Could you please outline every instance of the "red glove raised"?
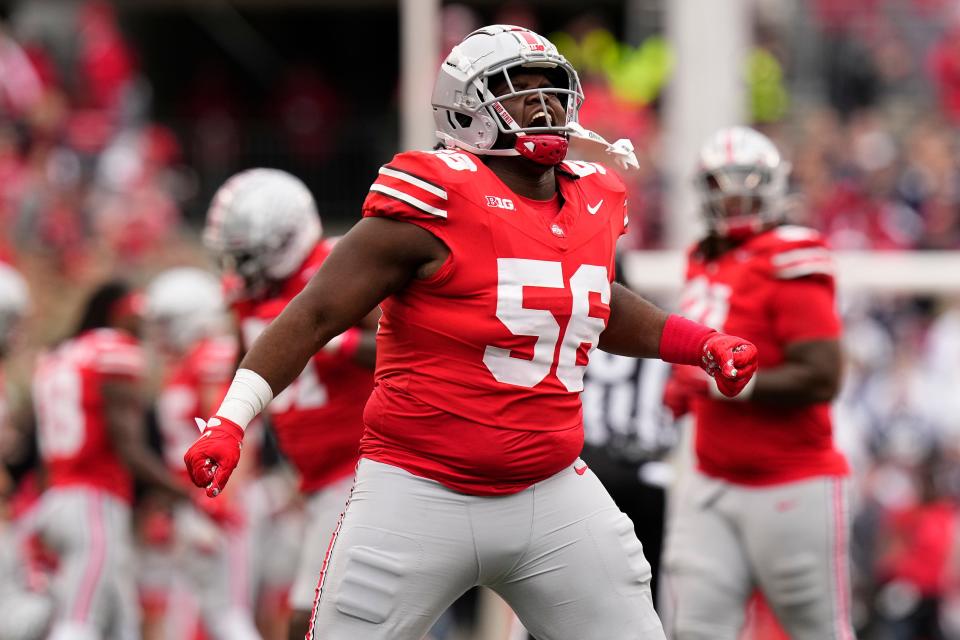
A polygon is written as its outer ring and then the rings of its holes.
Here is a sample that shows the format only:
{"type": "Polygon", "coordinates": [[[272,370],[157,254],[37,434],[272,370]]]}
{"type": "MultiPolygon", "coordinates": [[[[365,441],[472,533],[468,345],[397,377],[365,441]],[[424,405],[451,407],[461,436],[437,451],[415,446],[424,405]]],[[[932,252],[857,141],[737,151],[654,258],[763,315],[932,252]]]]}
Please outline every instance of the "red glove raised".
{"type": "Polygon", "coordinates": [[[661,337],[659,349],[661,359],[670,363],[679,364],[698,365],[715,379],[717,388],[725,397],[736,397],[748,383],[757,369],[757,349],[753,344],[741,338],[719,333],[708,327],[676,315],[670,315],[666,320],[661,337]]]}
{"type": "Polygon", "coordinates": [[[184,459],[189,475],[196,486],[205,488],[207,496],[214,497],[221,492],[238,463],[242,447],[243,431],[238,425],[229,420],[216,416],[205,423],[198,417],[197,422],[203,433],[184,455],[184,459]]]}
{"type": "Polygon", "coordinates": [[[703,344],[702,351],[701,366],[716,382],[717,389],[725,396],[732,398],[738,395],[748,383],[758,368],[757,349],[752,343],[741,338],[719,333],[713,333],[708,336],[703,344]]]}

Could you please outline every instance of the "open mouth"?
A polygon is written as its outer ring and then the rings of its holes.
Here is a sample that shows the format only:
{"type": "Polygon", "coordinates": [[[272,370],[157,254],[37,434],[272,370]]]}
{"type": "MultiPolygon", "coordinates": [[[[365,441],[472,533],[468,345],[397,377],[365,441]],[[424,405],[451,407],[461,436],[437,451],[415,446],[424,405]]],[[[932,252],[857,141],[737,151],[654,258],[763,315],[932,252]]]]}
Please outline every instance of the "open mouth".
{"type": "Polygon", "coordinates": [[[530,127],[550,127],[553,123],[553,119],[550,114],[543,110],[539,110],[533,114],[528,121],[527,126],[530,127]]]}

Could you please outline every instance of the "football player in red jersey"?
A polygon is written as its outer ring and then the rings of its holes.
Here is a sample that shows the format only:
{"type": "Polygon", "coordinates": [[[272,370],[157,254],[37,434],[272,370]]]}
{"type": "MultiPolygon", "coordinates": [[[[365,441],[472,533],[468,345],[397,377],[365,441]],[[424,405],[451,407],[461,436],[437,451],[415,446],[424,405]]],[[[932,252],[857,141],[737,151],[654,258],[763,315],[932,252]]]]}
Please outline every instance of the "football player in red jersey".
{"type": "MultiPolygon", "coordinates": [[[[619,511],[598,480],[577,457],[584,441],[579,393],[589,353],[596,346],[620,354],[704,366],[730,396],[739,392],[755,371],[756,349],[751,343],[664,312],[618,285],[612,285],[615,243],[626,227],[625,187],[604,165],[564,161],[570,136],[592,137],[575,123],[582,96],[576,72],[548,40],[524,28],[496,24],[471,33],[442,63],[432,99],[444,150],[402,152],[380,170],[363,206],[364,219],[343,237],[311,281],[264,332],[247,353],[220,409],[184,458],[194,480],[215,496],[230,476],[246,424],[292,381],[317,350],[380,304],[376,386],[366,406],[361,454],[349,503],[325,551],[308,638],[419,640],[449,603],[475,584],[490,586],[508,602],[534,636],[559,640],[664,638],[649,591],[650,569],[628,518],[619,511]]],[[[298,438],[329,425],[299,424],[298,438]]]]}
{"type": "MultiPolygon", "coordinates": [[[[359,444],[363,428],[363,407],[372,390],[377,313],[371,313],[341,333],[311,358],[295,381],[271,402],[268,412],[280,449],[300,474],[300,489],[306,498],[307,522],[304,543],[289,598],[291,607],[290,637],[302,638],[306,632],[318,576],[329,540],[348,496],[359,455],[359,444]]],[[[313,197],[300,179],[275,169],[252,169],[233,176],[214,195],[204,231],[204,242],[220,261],[244,345],[251,346],[267,325],[297,296],[332,251],[336,239],[322,237],[322,224],[313,197]]]]}
{"type": "Polygon", "coordinates": [[[176,499],[191,500],[192,488],[172,475],[147,446],[144,431],[145,415],[140,385],[145,373],[145,359],[137,337],[140,318],[140,296],[115,280],[99,286],[89,298],[78,328],[69,338],[39,356],[33,378],[34,402],[37,416],[40,454],[47,471],[48,488],[43,496],[36,522],[44,543],[58,555],[58,569],[52,585],[57,605],[51,640],[81,640],[104,637],[110,629],[119,638],[137,638],[140,634],[131,536],[130,507],[133,496],[133,474],[176,499]]]}
{"type": "MultiPolygon", "coordinates": [[[[219,281],[211,274],[198,268],[182,267],[163,272],[152,280],[145,293],[145,318],[150,336],[162,352],[171,359],[157,401],[157,417],[163,440],[164,461],[174,474],[186,476],[181,457],[197,436],[196,415],[206,415],[215,410],[228,386],[237,361],[237,345],[233,339],[225,336],[225,310],[219,281]]],[[[196,599],[204,629],[213,640],[259,640],[252,611],[253,587],[252,581],[251,532],[237,505],[226,502],[222,507],[219,523],[194,504],[179,504],[174,512],[176,536],[177,571],[196,599]]]]}
{"type": "Polygon", "coordinates": [[[846,458],[833,445],[829,403],[838,391],[841,373],[840,324],[835,307],[832,257],[817,231],[783,224],[784,198],[788,168],[770,139],[749,128],[736,127],[719,131],[702,147],[697,178],[709,232],[690,252],[681,307],[687,317],[750,339],[759,349],[760,371],[734,401],[722,396],[710,380],[691,367],[680,367],[668,385],[667,400],[677,414],[693,409],[697,467],[683,488],[669,527],[665,563],[671,585],[675,623],[673,638],[680,640],[735,640],[743,623],[745,607],[755,588],[761,591],[791,638],[798,640],[853,639],[850,619],[847,550],[846,458]]]}

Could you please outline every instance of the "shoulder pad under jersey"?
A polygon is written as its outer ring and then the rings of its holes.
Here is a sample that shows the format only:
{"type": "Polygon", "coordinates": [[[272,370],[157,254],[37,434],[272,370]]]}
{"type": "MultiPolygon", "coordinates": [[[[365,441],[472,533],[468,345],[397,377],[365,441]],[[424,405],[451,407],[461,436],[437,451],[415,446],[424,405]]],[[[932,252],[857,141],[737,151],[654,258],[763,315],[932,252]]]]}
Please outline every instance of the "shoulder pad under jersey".
{"type": "Polygon", "coordinates": [[[145,357],[142,349],[135,339],[124,333],[111,329],[100,329],[89,335],[92,349],[89,365],[98,372],[105,375],[111,375],[139,377],[145,373],[146,363],[145,357]]]}
{"type": "Polygon", "coordinates": [[[387,164],[381,167],[364,204],[364,215],[381,215],[403,219],[416,219],[436,224],[448,218],[448,191],[463,183],[476,179],[479,172],[485,170],[477,157],[464,151],[443,149],[435,151],[409,151],[398,154],[387,164]]]}
{"type": "Polygon", "coordinates": [[[571,160],[566,160],[559,165],[560,172],[565,172],[587,183],[594,184],[603,189],[619,193],[626,193],[626,188],[620,176],[614,171],[600,163],[571,160]]]}
{"type": "Polygon", "coordinates": [[[835,272],[835,267],[831,252],[821,234],[815,230],[806,227],[791,225],[785,225],[773,229],[756,237],[750,244],[750,249],[768,265],[771,274],[774,278],[784,280],[815,276],[833,279],[835,272]]]}

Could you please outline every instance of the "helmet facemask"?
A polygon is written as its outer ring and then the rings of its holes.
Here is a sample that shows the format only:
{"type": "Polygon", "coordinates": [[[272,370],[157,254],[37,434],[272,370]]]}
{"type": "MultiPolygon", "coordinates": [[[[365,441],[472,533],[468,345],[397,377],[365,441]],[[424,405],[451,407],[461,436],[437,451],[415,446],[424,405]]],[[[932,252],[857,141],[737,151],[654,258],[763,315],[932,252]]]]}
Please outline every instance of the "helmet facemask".
{"type": "Polygon", "coordinates": [[[764,135],[746,127],[730,127],[717,132],[705,143],[700,152],[699,168],[695,177],[695,185],[701,201],[702,213],[711,235],[735,239],[744,239],[780,222],[784,215],[786,187],[790,164],[782,160],[774,144],[764,135]]]}
{"type": "Polygon", "coordinates": [[[447,147],[458,147],[482,155],[522,155],[544,164],[557,164],[565,156],[569,124],[575,122],[584,96],[575,70],[548,40],[526,29],[507,25],[493,25],[474,32],[452,50],[441,67],[433,98],[438,135],[447,147]],[[545,115],[536,124],[518,122],[508,111],[503,102],[526,99],[535,94],[545,115]],[[517,88],[515,81],[520,73],[543,74],[549,78],[553,87],[517,88]],[[549,94],[554,95],[562,106],[562,116],[548,108],[549,94]]]}
{"type": "Polygon", "coordinates": [[[779,218],[780,212],[777,201],[777,189],[774,184],[776,173],[762,166],[729,166],[711,171],[702,171],[697,178],[697,184],[703,204],[703,213],[712,232],[723,237],[742,237],[754,234],[779,218]]]}
{"type": "Polygon", "coordinates": [[[638,163],[629,140],[618,140],[612,144],[578,124],[578,113],[584,97],[576,71],[549,40],[525,28],[509,25],[490,25],[473,32],[451,51],[440,68],[432,99],[438,139],[448,148],[459,148],[478,155],[522,156],[544,165],[556,165],[565,158],[568,143],[575,142],[601,147],[623,168],[638,168],[638,163]],[[543,112],[548,113],[547,96],[553,93],[564,107],[564,122],[549,120],[522,127],[507,111],[502,102],[537,93],[543,112]],[[518,90],[514,82],[520,71],[531,73],[542,72],[550,77],[554,86],[518,90]],[[502,85],[506,90],[496,96],[491,89],[502,85]]]}

